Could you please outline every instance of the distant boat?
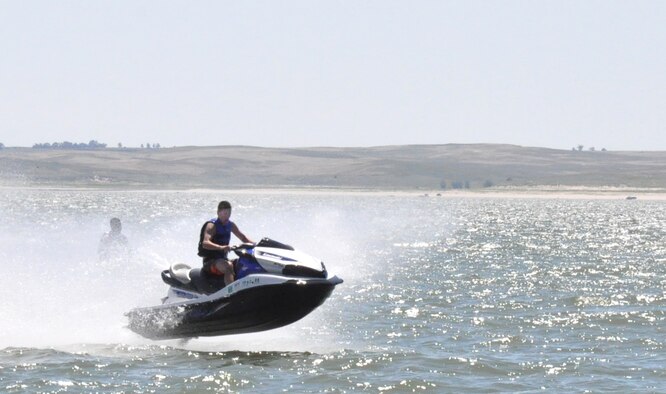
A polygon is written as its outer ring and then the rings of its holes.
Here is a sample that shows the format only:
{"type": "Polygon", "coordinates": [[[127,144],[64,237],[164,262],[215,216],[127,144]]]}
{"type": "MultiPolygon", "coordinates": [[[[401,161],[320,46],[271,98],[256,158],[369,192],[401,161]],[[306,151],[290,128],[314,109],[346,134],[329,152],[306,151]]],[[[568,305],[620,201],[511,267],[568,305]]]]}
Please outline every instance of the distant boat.
{"type": "Polygon", "coordinates": [[[627,195],[626,200],[635,200],[638,198],[635,196],[628,196],[627,195]]]}

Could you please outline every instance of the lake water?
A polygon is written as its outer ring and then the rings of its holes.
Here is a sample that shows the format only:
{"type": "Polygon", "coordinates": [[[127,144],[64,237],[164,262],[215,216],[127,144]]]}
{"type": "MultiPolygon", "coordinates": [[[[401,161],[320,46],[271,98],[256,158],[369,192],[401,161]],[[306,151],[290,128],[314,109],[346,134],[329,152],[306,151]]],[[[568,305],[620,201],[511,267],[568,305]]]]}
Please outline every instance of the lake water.
{"type": "Polygon", "coordinates": [[[535,392],[666,391],[666,205],[663,201],[623,200],[472,198],[398,195],[217,192],[153,192],[61,191],[0,189],[0,391],[10,393],[37,392],[112,392],[137,393],[226,392],[535,392]],[[235,205],[232,218],[247,235],[256,240],[267,235],[323,259],[328,269],[346,280],[321,307],[298,323],[276,330],[253,334],[192,340],[151,342],[127,331],[124,313],[133,307],[157,304],[167,291],[158,274],[172,262],[200,263],[195,250],[201,224],[214,215],[218,200],[227,199],[235,205]],[[132,249],[128,259],[98,262],[97,245],[112,216],[120,217],[132,249]]]}

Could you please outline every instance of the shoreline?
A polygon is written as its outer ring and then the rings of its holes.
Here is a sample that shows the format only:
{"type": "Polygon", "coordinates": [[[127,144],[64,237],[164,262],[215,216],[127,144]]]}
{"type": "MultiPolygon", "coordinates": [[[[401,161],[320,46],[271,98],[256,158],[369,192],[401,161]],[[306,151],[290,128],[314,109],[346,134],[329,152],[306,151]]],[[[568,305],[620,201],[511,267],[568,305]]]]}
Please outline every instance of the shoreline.
{"type": "Polygon", "coordinates": [[[271,187],[236,187],[220,189],[209,188],[141,187],[101,187],[97,185],[73,186],[23,185],[0,185],[0,190],[78,191],[110,193],[123,192],[168,193],[222,193],[237,194],[312,195],[384,196],[409,197],[450,198],[493,198],[516,199],[551,199],[628,200],[666,201],[666,189],[658,188],[637,188],[570,186],[562,186],[504,187],[481,189],[428,190],[424,189],[389,189],[326,187],[291,186],[271,187]]]}

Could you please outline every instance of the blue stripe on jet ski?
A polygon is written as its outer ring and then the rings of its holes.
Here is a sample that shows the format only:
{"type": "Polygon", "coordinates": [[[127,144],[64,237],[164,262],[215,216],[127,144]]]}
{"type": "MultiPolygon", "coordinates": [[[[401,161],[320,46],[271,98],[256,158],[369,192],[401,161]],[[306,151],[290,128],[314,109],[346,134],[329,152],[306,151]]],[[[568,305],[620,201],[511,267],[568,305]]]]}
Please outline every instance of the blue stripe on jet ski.
{"type": "Polygon", "coordinates": [[[284,261],[298,261],[295,259],[289,258],[273,254],[265,252],[259,252],[261,256],[267,256],[278,259],[284,261]]]}

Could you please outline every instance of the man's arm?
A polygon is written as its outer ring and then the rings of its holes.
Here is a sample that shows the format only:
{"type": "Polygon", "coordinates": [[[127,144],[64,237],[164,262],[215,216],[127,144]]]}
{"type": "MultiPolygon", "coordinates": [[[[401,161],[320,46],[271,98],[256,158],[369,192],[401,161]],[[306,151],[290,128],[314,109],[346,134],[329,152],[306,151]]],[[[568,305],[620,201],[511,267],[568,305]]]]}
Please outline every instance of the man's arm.
{"type": "Polygon", "coordinates": [[[213,223],[208,223],[204,231],[204,236],[202,242],[202,246],[204,249],[211,250],[223,251],[229,249],[229,245],[219,245],[215,243],[211,240],[215,233],[215,227],[213,223]]]}
{"type": "Polygon", "coordinates": [[[239,228],[237,227],[235,223],[232,226],[232,231],[235,236],[243,242],[246,243],[255,243],[249,239],[245,234],[241,232],[239,228]]]}
{"type": "Polygon", "coordinates": [[[107,249],[108,245],[108,234],[106,233],[104,234],[103,234],[99,242],[98,247],[98,253],[101,253],[107,249]]]}

